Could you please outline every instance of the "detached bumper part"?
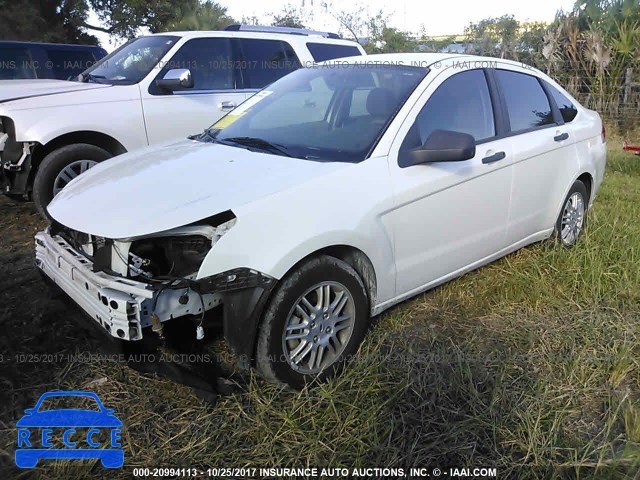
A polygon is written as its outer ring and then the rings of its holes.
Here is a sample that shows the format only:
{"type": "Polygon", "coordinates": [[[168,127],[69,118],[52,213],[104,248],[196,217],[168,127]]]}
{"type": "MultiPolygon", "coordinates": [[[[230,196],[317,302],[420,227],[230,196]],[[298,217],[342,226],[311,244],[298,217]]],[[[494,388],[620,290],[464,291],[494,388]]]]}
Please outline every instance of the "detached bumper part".
{"type": "Polygon", "coordinates": [[[142,329],[151,325],[151,316],[154,312],[162,321],[187,315],[198,315],[202,313],[202,302],[207,310],[216,306],[221,302],[221,296],[217,294],[203,294],[201,303],[200,294],[190,289],[181,288],[157,290],[151,285],[125,278],[94,271],[92,262],[77,252],[63,239],[57,236],[53,237],[47,231],[36,234],[36,266],[52,281],[76,302],[92,319],[98,323],[113,337],[125,340],[142,340],[142,329]],[[184,302],[186,292],[189,301],[184,302]]]}
{"type": "Polygon", "coordinates": [[[15,127],[13,121],[7,117],[0,117],[0,186],[2,193],[13,195],[24,195],[29,193],[31,189],[29,183],[29,179],[32,167],[32,153],[36,142],[16,142],[15,127]]]}
{"type": "Polygon", "coordinates": [[[237,356],[241,367],[248,369],[253,359],[260,317],[273,289],[277,283],[276,279],[257,271],[246,268],[239,268],[206,278],[199,281],[202,291],[215,291],[223,294],[223,326],[224,336],[228,345],[237,356]]]}

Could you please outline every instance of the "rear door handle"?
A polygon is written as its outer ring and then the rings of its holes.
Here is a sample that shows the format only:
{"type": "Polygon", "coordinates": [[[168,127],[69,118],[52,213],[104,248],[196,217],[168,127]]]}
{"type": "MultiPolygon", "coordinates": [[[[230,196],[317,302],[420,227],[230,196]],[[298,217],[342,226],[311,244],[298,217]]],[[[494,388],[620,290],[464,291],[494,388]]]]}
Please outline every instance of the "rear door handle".
{"type": "Polygon", "coordinates": [[[230,110],[236,107],[236,104],[232,102],[228,101],[224,101],[219,104],[219,108],[222,110],[230,110]]]}
{"type": "Polygon", "coordinates": [[[555,136],[554,139],[554,141],[559,142],[563,141],[569,138],[569,134],[566,132],[555,136]]]}
{"type": "Polygon", "coordinates": [[[505,152],[501,151],[503,152],[498,152],[492,155],[483,158],[482,161],[483,164],[487,164],[499,161],[505,158],[506,156],[505,152]]]}

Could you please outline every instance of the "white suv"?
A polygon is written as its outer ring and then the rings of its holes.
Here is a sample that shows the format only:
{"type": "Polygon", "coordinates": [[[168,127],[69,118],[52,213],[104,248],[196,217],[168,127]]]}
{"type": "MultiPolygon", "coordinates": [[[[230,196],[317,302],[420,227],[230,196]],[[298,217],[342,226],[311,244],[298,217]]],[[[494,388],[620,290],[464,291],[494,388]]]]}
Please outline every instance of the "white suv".
{"type": "Polygon", "coordinates": [[[107,158],[148,145],[166,143],[199,132],[262,88],[299,67],[334,58],[365,54],[358,43],[340,39],[337,35],[292,28],[235,26],[220,31],[180,32],[149,35],[132,40],[89,68],[75,81],[47,80],[22,80],[0,81],[0,181],[3,193],[23,197],[32,194],[37,207],[42,212],[51,199],[72,179],[107,158]]]}
{"type": "Polygon", "coordinates": [[[245,102],[198,137],[169,146],[152,148],[109,160],[69,184],[48,206],[54,224],[36,236],[36,263],[45,275],[71,296],[109,335],[126,340],[139,340],[172,319],[185,329],[206,320],[204,312],[222,304],[225,339],[247,364],[255,364],[264,377],[297,386],[312,378],[332,375],[356,350],[372,317],[399,302],[525,246],[553,235],[566,247],[573,246],[584,227],[588,210],[603,179],[606,157],[605,137],[600,115],[581,106],[551,78],[537,70],[506,60],[436,54],[399,54],[347,59],[293,72],[245,102]]]}

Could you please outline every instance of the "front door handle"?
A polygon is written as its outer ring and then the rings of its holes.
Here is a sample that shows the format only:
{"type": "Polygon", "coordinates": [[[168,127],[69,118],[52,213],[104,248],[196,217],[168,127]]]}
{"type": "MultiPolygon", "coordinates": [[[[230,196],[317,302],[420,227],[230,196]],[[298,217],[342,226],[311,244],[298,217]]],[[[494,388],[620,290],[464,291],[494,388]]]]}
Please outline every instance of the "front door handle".
{"type": "Polygon", "coordinates": [[[505,158],[506,156],[505,152],[501,151],[489,156],[483,158],[482,161],[483,164],[487,164],[499,161],[505,158]]]}
{"type": "Polygon", "coordinates": [[[569,134],[566,132],[555,136],[554,137],[554,141],[559,142],[563,141],[569,138],[569,134]]]}
{"type": "Polygon", "coordinates": [[[218,105],[219,109],[224,110],[230,110],[236,107],[236,104],[232,102],[228,101],[223,101],[225,102],[222,102],[218,105]]]}

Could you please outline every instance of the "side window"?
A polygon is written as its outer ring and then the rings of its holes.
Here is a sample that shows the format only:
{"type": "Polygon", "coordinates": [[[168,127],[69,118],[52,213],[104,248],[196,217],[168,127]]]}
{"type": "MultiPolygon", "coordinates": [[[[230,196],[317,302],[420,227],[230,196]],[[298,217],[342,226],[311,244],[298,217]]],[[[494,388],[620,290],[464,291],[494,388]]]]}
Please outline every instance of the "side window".
{"type": "Polygon", "coordinates": [[[578,111],[572,101],[559,90],[553,86],[547,83],[548,90],[550,91],[559,109],[565,123],[571,122],[577,115],[578,111]]]}
{"type": "Polygon", "coordinates": [[[189,40],[180,49],[163,67],[158,78],[162,78],[168,70],[185,68],[190,69],[194,84],[193,90],[223,90],[235,88],[233,62],[230,39],[222,38],[200,38],[189,40]]]}
{"type": "Polygon", "coordinates": [[[46,52],[48,57],[51,62],[51,66],[54,78],[65,80],[72,76],[76,76],[94,64],[95,62],[93,55],[89,51],[75,50],[69,50],[47,49],[46,52]]]}
{"type": "Polygon", "coordinates": [[[284,41],[272,40],[250,39],[240,39],[240,43],[243,56],[241,63],[242,74],[245,88],[263,88],[289,73],[301,67],[301,65],[292,47],[284,41]]]}
{"type": "Polygon", "coordinates": [[[537,78],[533,76],[511,71],[499,69],[495,71],[502,92],[504,96],[509,118],[511,131],[517,132],[547,125],[554,124],[553,116],[548,98],[537,78]]]}
{"type": "Polygon", "coordinates": [[[429,98],[417,117],[415,122],[404,141],[401,150],[405,151],[422,146],[434,130],[447,130],[471,134],[478,142],[495,136],[495,124],[491,99],[486,79],[483,70],[469,70],[454,75],[443,82],[429,98]]]}
{"type": "Polygon", "coordinates": [[[0,80],[23,79],[35,79],[36,77],[34,66],[29,50],[25,48],[0,48],[0,80]]]}
{"type": "Polygon", "coordinates": [[[333,59],[354,56],[361,56],[362,54],[360,50],[355,46],[318,43],[307,43],[307,46],[315,62],[320,62],[333,59]]]}

